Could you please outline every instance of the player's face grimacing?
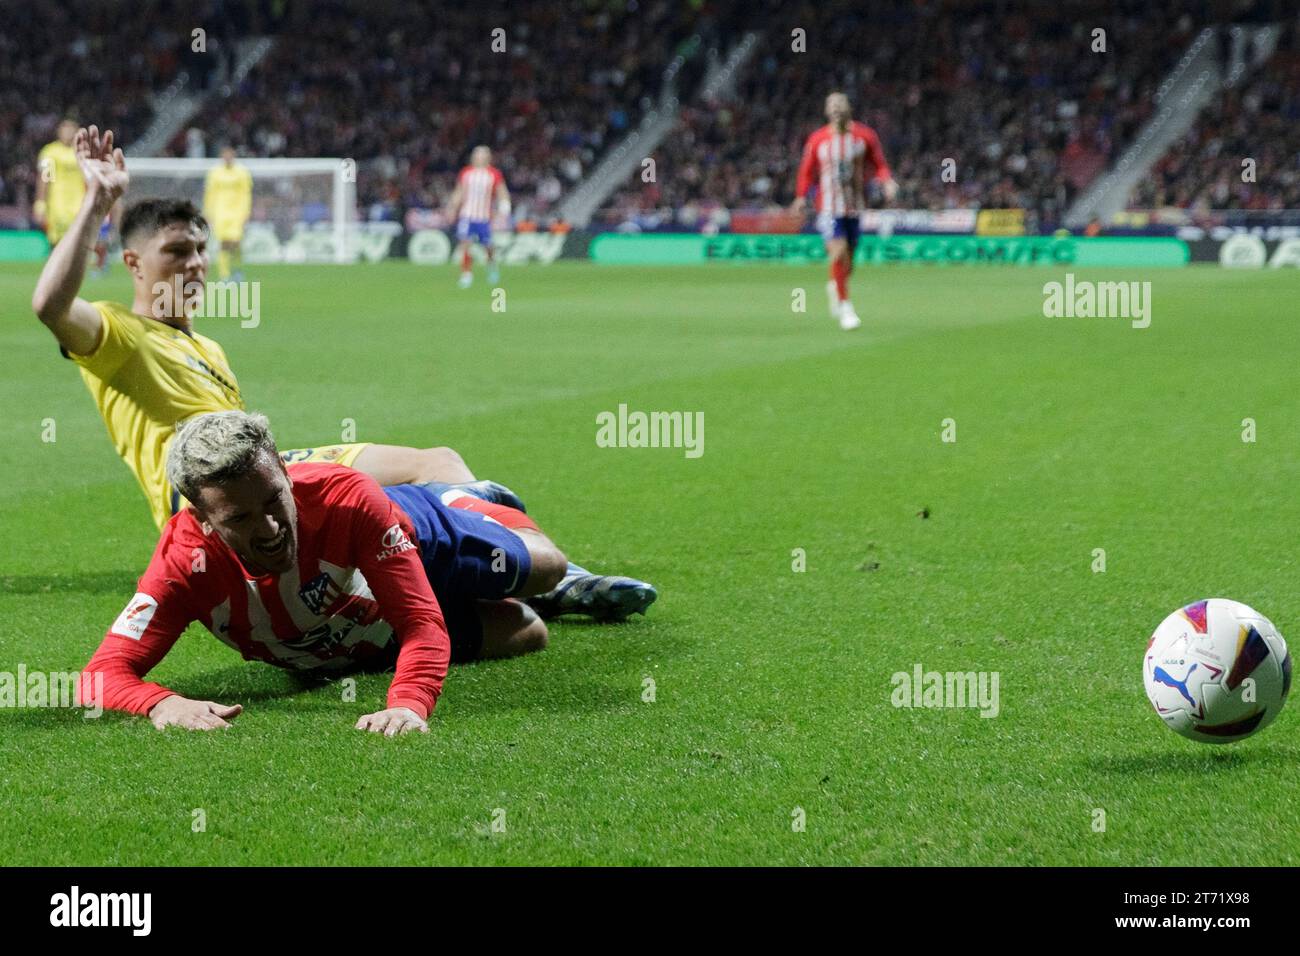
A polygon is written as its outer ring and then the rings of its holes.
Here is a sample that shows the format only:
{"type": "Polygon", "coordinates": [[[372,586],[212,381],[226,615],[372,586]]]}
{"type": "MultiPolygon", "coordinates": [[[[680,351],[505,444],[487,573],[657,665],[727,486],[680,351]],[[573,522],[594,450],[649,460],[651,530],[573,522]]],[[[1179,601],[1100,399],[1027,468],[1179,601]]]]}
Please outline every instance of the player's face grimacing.
{"type": "Polygon", "coordinates": [[[247,476],[224,483],[205,486],[201,492],[201,503],[195,502],[195,511],[237,555],[249,571],[255,574],[284,574],[294,567],[297,556],[297,515],[291,489],[292,481],[278,456],[262,451],[256,466],[247,476]]]}
{"type": "Polygon", "coordinates": [[[191,316],[201,306],[208,262],[206,232],[195,224],[176,221],[163,227],[126,252],[124,258],[138,286],[143,285],[152,304],[153,317],[164,321],[181,316],[191,316]],[[176,308],[177,283],[180,287],[182,311],[176,308]]]}

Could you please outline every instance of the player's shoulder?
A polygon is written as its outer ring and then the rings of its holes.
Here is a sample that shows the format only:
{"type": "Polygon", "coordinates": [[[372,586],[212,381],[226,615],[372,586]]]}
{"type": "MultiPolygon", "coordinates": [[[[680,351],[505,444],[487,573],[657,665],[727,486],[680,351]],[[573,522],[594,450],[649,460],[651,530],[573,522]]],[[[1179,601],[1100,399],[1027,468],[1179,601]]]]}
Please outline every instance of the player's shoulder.
{"type": "Polygon", "coordinates": [[[97,300],[90,303],[100,314],[105,324],[132,334],[144,334],[161,326],[165,328],[165,324],[136,312],[129,306],[120,302],[109,300],[97,300]]]}
{"type": "Polygon", "coordinates": [[[110,300],[97,300],[89,303],[102,314],[115,318],[128,318],[142,320],[142,317],[136,315],[129,307],[122,303],[110,300]]]}
{"type": "Polygon", "coordinates": [[[390,509],[388,500],[381,487],[373,478],[361,471],[335,463],[304,462],[288,465],[287,470],[293,482],[293,495],[300,519],[309,525],[321,528],[354,528],[358,522],[366,523],[371,516],[386,515],[390,509]]]}
{"type": "Polygon", "coordinates": [[[213,352],[219,355],[224,359],[225,355],[224,349],[218,341],[195,330],[191,332],[192,338],[200,344],[206,351],[213,352]]]}
{"type": "Polygon", "coordinates": [[[807,144],[812,145],[818,143],[828,138],[830,134],[830,128],[829,124],[823,124],[812,131],[807,138],[807,144]]]}
{"type": "Polygon", "coordinates": [[[190,508],[186,507],[172,516],[163,527],[159,540],[149,567],[150,572],[170,576],[189,567],[200,552],[205,556],[205,564],[213,548],[198,519],[190,508]]]}
{"type": "Polygon", "coordinates": [[[876,134],[873,128],[867,124],[856,120],[851,123],[850,128],[853,135],[858,138],[867,139],[875,138],[876,134]]]}
{"type": "MultiPolygon", "coordinates": [[[[57,141],[46,145],[37,155],[37,164],[41,166],[55,166],[76,162],[75,152],[57,141]]],[[[57,186],[57,180],[51,184],[57,186]]]]}
{"type": "Polygon", "coordinates": [[[365,498],[380,487],[376,481],[368,475],[353,468],[332,462],[300,462],[287,465],[287,471],[293,481],[295,499],[311,499],[327,505],[365,498]]]}
{"type": "Polygon", "coordinates": [[[239,566],[238,560],[214,530],[206,532],[191,508],[187,507],[171,517],[164,526],[147,569],[140,579],[139,591],[157,600],[167,599],[187,602],[191,612],[200,613],[217,601],[230,585],[231,575],[239,566]]]}
{"type": "Polygon", "coordinates": [[[201,543],[205,538],[201,524],[191,509],[187,507],[174,514],[164,526],[159,545],[159,550],[169,550],[201,543]]]}
{"type": "Polygon", "coordinates": [[[104,324],[119,330],[139,331],[147,328],[148,319],[135,313],[131,308],[123,303],[109,300],[96,300],[89,304],[98,311],[104,324]]]}

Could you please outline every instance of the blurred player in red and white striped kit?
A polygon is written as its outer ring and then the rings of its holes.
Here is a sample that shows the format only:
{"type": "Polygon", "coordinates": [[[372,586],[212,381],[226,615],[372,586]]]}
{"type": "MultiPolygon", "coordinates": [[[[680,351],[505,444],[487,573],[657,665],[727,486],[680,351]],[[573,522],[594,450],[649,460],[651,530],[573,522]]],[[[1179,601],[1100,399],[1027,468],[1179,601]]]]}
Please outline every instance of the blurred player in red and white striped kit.
{"type": "Polygon", "coordinates": [[[503,217],[509,216],[511,208],[510,196],[502,174],[491,162],[491,150],[486,146],[479,145],[472,150],[470,163],[461,170],[454,190],[448,204],[449,217],[457,219],[456,232],[458,243],[455,253],[461,263],[460,288],[468,288],[472,282],[470,246],[476,240],[484,247],[488,265],[488,282],[495,283],[500,279],[492,243],[491,222],[494,210],[503,217]]]}
{"type": "Polygon", "coordinates": [[[848,279],[860,230],[860,217],[865,207],[865,192],[870,179],[879,181],[885,201],[892,201],[897,192],[897,185],[885,160],[878,136],[869,126],[852,120],[849,100],[844,93],[834,92],[827,97],[824,110],[829,123],[811,134],[805,145],[798,173],[793,211],[802,215],[805,208],[807,194],[816,186],[817,227],[826,244],[831,277],[828,288],[832,314],[846,331],[858,328],[862,323],[848,297],[848,279]]]}

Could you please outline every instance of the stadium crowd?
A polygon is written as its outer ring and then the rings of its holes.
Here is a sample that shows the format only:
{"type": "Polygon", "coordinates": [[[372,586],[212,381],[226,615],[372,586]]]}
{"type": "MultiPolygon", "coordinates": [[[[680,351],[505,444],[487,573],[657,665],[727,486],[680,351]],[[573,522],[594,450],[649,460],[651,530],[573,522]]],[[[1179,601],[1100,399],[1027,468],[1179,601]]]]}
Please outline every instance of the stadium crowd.
{"type": "Polygon", "coordinates": [[[1275,52],[1262,68],[1248,75],[1206,107],[1192,128],[1176,141],[1129,197],[1130,208],[1152,209],[1175,207],[1196,212],[1233,209],[1268,210],[1300,208],[1300,20],[1284,22],[1275,52]],[[1253,160],[1253,167],[1243,165],[1244,160],[1253,160]]]}
{"type": "MultiPolygon", "coordinates": [[[[519,5],[493,0],[462,7],[424,0],[402,5],[314,4],[283,31],[271,53],[244,79],[232,97],[216,101],[195,122],[213,143],[230,142],[258,156],[338,156],[358,159],[359,202],[368,218],[394,218],[401,207],[440,208],[473,144],[494,146],[520,216],[545,216],[566,188],[577,182],[610,141],[636,124],[658,96],[665,67],[676,50],[688,41],[701,13],[695,4],[661,0],[559,0],[546,4],[519,5]],[[490,24],[500,24],[505,32],[494,38],[490,24]]],[[[179,136],[170,151],[181,155],[186,145],[179,136]]]]}
{"type": "Polygon", "coordinates": [[[250,0],[142,0],[129,6],[109,5],[99,0],[26,0],[19,15],[6,15],[0,34],[0,206],[28,205],[35,193],[35,157],[42,147],[53,139],[58,121],[66,116],[116,130],[119,142],[128,145],[146,131],[154,113],[154,97],[185,71],[198,89],[203,87],[220,58],[216,55],[238,34],[265,29],[254,16],[258,5],[250,0]],[[204,53],[193,50],[192,30],[204,25],[204,53]]]}
{"type": "MultiPolygon", "coordinates": [[[[357,158],[362,214],[392,219],[402,207],[441,207],[473,144],[495,145],[521,215],[543,215],[598,157],[610,139],[629,130],[656,101],[665,68],[679,52],[696,50],[713,20],[703,3],[666,0],[568,0],[523,6],[492,0],[461,7],[429,0],[405,4],[370,4],[349,0],[293,4],[262,0],[204,0],[195,7],[176,0],[144,0],[129,7],[88,0],[35,0],[0,35],[0,128],[17,132],[0,135],[0,203],[27,204],[34,193],[34,157],[64,115],[113,127],[128,150],[152,119],[154,97],[186,70],[192,89],[207,89],[217,58],[191,52],[190,31],[203,24],[209,48],[229,50],[242,36],[275,35],[272,51],[226,96],[216,96],[165,148],[169,155],[186,155],[194,146],[190,129],[200,129],[209,155],[229,142],[243,155],[357,158]],[[499,50],[489,24],[504,28],[499,50]]],[[[698,80],[698,56],[681,79],[686,86],[698,80]]]]}
{"type": "Polygon", "coordinates": [[[1105,166],[1152,112],[1154,91],[1198,30],[1202,3],[1171,0],[1158,15],[1141,0],[1033,5],[1006,5],[954,0],[919,3],[895,0],[866,8],[852,0],[821,0],[794,7],[785,4],[765,17],[765,44],[731,96],[721,103],[695,102],[683,111],[678,129],[657,152],[658,183],[632,182],[601,211],[605,226],[670,223],[674,211],[694,221],[713,204],[728,209],[785,207],[792,199],[800,145],[823,120],[820,107],[827,90],[841,88],[854,100],[855,117],[875,127],[901,189],[895,205],[904,208],[939,209],[976,205],[1027,208],[1045,226],[1058,221],[1074,194],[1105,166]],[[791,28],[805,28],[808,53],[790,56],[791,28]],[[944,159],[956,161],[955,182],[941,179],[944,159]],[[1105,52],[1093,50],[1098,26],[1105,28],[1105,52]]]}
{"type": "MultiPolygon", "coordinates": [[[[801,144],[820,123],[823,97],[833,87],[850,93],[857,117],[875,126],[901,189],[894,205],[903,208],[1024,207],[1038,229],[1057,224],[1073,196],[1112,160],[1154,110],[1154,92],[1198,30],[1244,4],[1232,0],[1169,0],[1156,12],[1143,0],[1072,0],[1043,6],[982,0],[814,0],[726,3],[719,0],[567,0],[519,6],[503,0],[483,0],[469,8],[430,0],[399,4],[338,0],[301,4],[277,0],[144,0],[128,5],[89,0],[30,0],[0,33],[0,207],[25,208],[34,193],[34,157],[64,115],[113,127],[128,150],[151,120],[155,96],[185,72],[193,89],[211,88],[217,57],[191,50],[191,30],[204,24],[208,49],[228,54],[244,36],[274,35],[272,51],[226,95],[216,96],[166,147],[171,155],[186,155],[200,129],[209,155],[228,142],[246,156],[346,156],[358,160],[358,199],[365,219],[399,219],[407,208],[442,208],[472,145],[492,145],[514,197],[516,217],[549,222],[560,197],[659,100],[666,66],[679,54],[687,65],[677,80],[685,105],[674,133],[656,150],[656,182],[634,177],[602,209],[596,223],[607,228],[693,227],[741,209],[776,210],[790,203],[801,144]],[[708,47],[726,49],[748,29],[760,31],[762,46],[721,102],[695,99],[708,47]],[[790,50],[795,28],[805,32],[806,53],[790,50]],[[941,177],[947,158],[955,162],[955,182],[941,177]]],[[[1133,205],[1297,206],[1300,76],[1293,23],[1272,61],[1214,104],[1133,196],[1133,205]],[[1266,192],[1210,161],[1220,155],[1256,157],[1258,182],[1277,185],[1266,192]]]]}

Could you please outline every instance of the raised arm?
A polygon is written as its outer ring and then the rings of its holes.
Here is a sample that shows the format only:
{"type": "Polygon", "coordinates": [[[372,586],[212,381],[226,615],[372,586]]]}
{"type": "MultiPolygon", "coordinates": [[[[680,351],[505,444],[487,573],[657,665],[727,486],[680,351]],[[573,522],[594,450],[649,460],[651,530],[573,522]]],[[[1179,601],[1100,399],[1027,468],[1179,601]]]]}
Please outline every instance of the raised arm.
{"type": "Polygon", "coordinates": [[[122,150],[113,148],[113,132],[105,131],[102,138],[95,126],[77,130],[75,150],[87,187],[83,202],[69,230],[52,252],[43,269],[31,301],[33,311],[50,330],[63,348],[74,354],[85,355],[93,351],[99,340],[102,322],[99,312],[87,301],[78,297],[89,256],[94,246],[100,225],[117,200],[125,193],[129,179],[122,150]]]}

